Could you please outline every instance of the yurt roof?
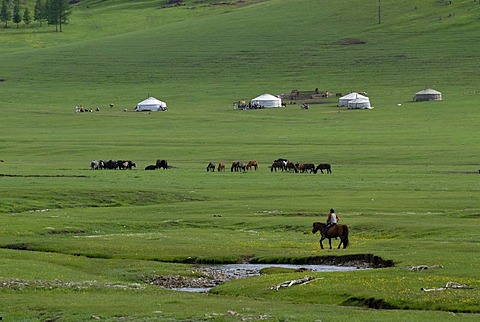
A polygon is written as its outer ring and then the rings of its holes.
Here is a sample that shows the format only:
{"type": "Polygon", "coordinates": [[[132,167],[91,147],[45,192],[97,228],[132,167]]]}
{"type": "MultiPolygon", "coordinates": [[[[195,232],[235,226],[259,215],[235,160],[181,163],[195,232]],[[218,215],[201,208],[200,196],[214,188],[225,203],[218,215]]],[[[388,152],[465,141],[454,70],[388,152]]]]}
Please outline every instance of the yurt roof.
{"type": "Polygon", "coordinates": [[[354,92],[350,93],[340,98],[340,100],[350,100],[360,98],[367,98],[367,97],[358,93],[354,92]]]}
{"type": "Polygon", "coordinates": [[[275,100],[279,100],[281,99],[277,97],[270,94],[263,94],[251,100],[254,101],[268,101],[275,100]]]}
{"type": "Polygon", "coordinates": [[[425,89],[421,91],[416,93],[418,95],[426,95],[424,94],[433,95],[437,95],[442,93],[440,92],[430,88],[426,88],[428,89],[425,89]]]}
{"type": "Polygon", "coordinates": [[[157,99],[153,97],[150,97],[138,103],[138,105],[165,105],[166,103],[157,99]]]}

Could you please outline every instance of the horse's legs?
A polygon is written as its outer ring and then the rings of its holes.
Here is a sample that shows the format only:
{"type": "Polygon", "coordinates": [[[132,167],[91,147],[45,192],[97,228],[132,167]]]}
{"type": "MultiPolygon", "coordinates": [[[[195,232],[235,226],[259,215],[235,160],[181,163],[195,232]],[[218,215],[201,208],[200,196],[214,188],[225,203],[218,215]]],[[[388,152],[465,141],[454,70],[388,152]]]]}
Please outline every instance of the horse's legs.
{"type": "Polygon", "coordinates": [[[332,249],[331,238],[329,238],[329,245],[330,249],[332,249]]]}
{"type": "Polygon", "coordinates": [[[320,240],[320,244],[322,251],[324,249],[323,244],[322,242],[324,238],[321,238],[320,240]]]}
{"type": "Polygon", "coordinates": [[[341,236],[340,238],[340,242],[338,246],[338,248],[339,250],[343,242],[343,238],[341,236]]]}

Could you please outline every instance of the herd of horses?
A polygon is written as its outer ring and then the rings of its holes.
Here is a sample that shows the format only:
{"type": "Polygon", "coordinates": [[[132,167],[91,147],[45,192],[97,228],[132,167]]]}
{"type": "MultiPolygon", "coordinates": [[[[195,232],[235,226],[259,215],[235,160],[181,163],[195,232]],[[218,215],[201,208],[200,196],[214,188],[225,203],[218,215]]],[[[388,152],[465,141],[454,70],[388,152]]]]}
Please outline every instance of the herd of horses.
{"type": "MultiPolygon", "coordinates": [[[[253,170],[257,171],[258,169],[258,163],[256,160],[252,160],[247,162],[239,161],[233,161],[230,169],[232,173],[233,172],[243,172],[253,170]]],[[[214,172],[216,167],[215,162],[211,161],[207,166],[206,170],[208,171],[206,172],[214,172]]],[[[217,172],[221,172],[225,171],[225,167],[226,167],[224,162],[220,162],[218,163],[217,172]]]]}
{"type": "MultiPolygon", "coordinates": [[[[316,174],[319,170],[322,173],[332,174],[331,164],[323,163],[316,165],[312,163],[295,163],[283,158],[280,158],[275,160],[269,167],[271,172],[279,170],[288,172],[303,173],[312,173],[316,174]]],[[[101,160],[92,160],[90,163],[90,168],[94,170],[100,170],[104,169],[115,170],[131,170],[132,168],[136,168],[136,163],[130,160],[111,160],[107,161],[101,160]]],[[[256,171],[259,169],[259,164],[255,159],[247,162],[239,161],[233,161],[230,168],[230,172],[244,172],[253,170],[256,171]]],[[[157,159],[155,164],[147,165],[144,170],[168,169],[173,167],[164,159],[157,159]]],[[[206,168],[206,172],[215,172],[216,169],[219,172],[224,172],[226,169],[226,164],[223,162],[216,163],[210,160],[206,168]]]]}
{"type": "MultiPolygon", "coordinates": [[[[312,163],[294,163],[286,159],[280,158],[275,160],[269,167],[271,172],[279,170],[284,171],[299,173],[315,173],[315,174],[319,171],[323,174],[325,169],[327,174],[332,174],[331,166],[330,164],[324,163],[319,164],[316,166],[312,163]]],[[[230,168],[230,172],[244,172],[248,171],[253,170],[257,171],[259,167],[257,160],[252,160],[247,162],[239,161],[233,161],[230,168]]],[[[219,162],[217,166],[214,161],[210,161],[207,166],[206,169],[207,172],[215,172],[215,168],[219,172],[225,171],[225,167],[226,167],[224,162],[219,162]]]]}
{"type": "Polygon", "coordinates": [[[330,164],[325,163],[321,163],[316,166],[312,163],[295,163],[283,158],[275,159],[270,168],[271,172],[279,170],[292,172],[299,173],[312,173],[316,174],[319,170],[323,174],[325,169],[327,174],[331,174],[332,172],[330,164]]]}

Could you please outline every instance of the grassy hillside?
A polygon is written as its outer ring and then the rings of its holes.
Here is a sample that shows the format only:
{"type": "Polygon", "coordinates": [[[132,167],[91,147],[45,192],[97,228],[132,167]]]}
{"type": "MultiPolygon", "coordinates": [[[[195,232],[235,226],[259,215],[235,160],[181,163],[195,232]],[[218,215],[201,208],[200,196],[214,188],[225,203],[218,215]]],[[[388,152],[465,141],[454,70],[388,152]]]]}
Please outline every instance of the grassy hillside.
{"type": "Polygon", "coordinates": [[[56,317],[65,321],[91,320],[202,320],[343,321],[354,316],[354,320],[478,320],[479,285],[478,272],[479,177],[480,115],[478,111],[477,32],[480,22],[480,4],[470,1],[382,1],[382,24],[378,24],[378,1],[249,0],[227,5],[214,5],[214,1],[185,1],[185,6],[164,9],[165,1],[82,1],[73,7],[71,20],[62,33],[55,33],[50,25],[0,29],[0,111],[0,217],[3,223],[0,233],[0,314],[7,320],[44,320],[56,317]],[[305,273],[282,273],[226,283],[207,295],[173,292],[145,283],[145,275],[195,275],[187,261],[236,261],[248,256],[262,260],[288,261],[322,255],[373,254],[395,262],[395,268],[330,274],[312,273],[319,281],[275,293],[268,288],[281,282],[304,277],[305,273]],[[336,97],[303,111],[296,105],[285,108],[242,111],[232,109],[232,102],[263,94],[316,89],[345,93],[354,90],[367,92],[375,109],[362,111],[337,108],[336,97]],[[324,213],[335,206],[343,222],[351,228],[351,248],[319,251],[318,235],[311,235],[312,221],[325,221],[324,213]],[[271,172],[267,165],[280,156],[297,162],[332,163],[332,175],[271,172]],[[132,171],[89,170],[92,159],[131,159],[138,164],[132,171]],[[131,109],[149,94],[169,103],[169,112],[137,113],[131,109]],[[445,101],[411,103],[414,94],[427,86],[442,91],[445,101]],[[258,172],[232,173],[228,167],[233,160],[259,160],[258,172]],[[426,293],[420,289],[444,286],[449,281],[467,284],[473,288],[426,293]],[[167,159],[174,169],[152,171],[142,170],[159,158],[167,159]],[[227,162],[226,173],[207,173],[205,167],[210,160],[227,162]],[[443,265],[443,269],[411,272],[409,265],[443,265]],[[93,113],[73,113],[76,105],[101,110],[93,113]],[[364,310],[383,305],[397,310],[364,310]]]}

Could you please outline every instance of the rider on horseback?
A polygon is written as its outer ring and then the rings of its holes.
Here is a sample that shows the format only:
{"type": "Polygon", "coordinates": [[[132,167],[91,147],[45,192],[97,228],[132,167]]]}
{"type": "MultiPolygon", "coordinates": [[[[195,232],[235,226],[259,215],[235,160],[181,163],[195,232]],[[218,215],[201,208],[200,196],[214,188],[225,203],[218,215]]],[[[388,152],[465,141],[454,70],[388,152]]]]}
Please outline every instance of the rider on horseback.
{"type": "Polygon", "coordinates": [[[327,220],[327,224],[322,231],[322,238],[326,238],[326,235],[329,228],[335,225],[336,225],[340,218],[335,214],[335,210],[332,208],[331,207],[327,220]]]}

